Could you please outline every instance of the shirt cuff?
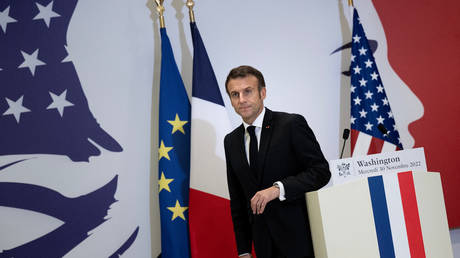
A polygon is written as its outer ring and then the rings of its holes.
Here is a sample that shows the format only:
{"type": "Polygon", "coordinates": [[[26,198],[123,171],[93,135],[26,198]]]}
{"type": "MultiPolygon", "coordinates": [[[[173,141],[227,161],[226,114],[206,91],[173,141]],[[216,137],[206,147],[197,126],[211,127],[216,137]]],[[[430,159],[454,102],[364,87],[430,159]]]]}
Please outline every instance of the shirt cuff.
{"type": "Polygon", "coordinates": [[[285,195],[285,191],[283,183],[280,181],[278,181],[273,184],[276,185],[279,187],[280,192],[279,196],[279,200],[282,201],[286,200],[285,195]]]}
{"type": "Polygon", "coordinates": [[[244,254],[240,254],[237,256],[241,257],[245,255],[248,255],[250,253],[242,253],[244,254]]]}

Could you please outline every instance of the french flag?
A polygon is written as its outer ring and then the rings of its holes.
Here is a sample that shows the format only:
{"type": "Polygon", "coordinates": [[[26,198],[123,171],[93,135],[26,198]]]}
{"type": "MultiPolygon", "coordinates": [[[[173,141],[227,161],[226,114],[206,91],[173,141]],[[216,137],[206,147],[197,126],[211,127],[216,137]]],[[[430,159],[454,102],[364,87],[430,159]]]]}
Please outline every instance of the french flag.
{"type": "Polygon", "coordinates": [[[217,81],[204,45],[195,22],[191,22],[191,27],[194,50],[193,69],[192,103],[191,152],[189,218],[191,251],[192,257],[206,258],[211,257],[236,257],[236,243],[234,239],[232,223],[230,212],[229,196],[226,178],[226,168],[223,141],[225,136],[231,129],[230,122],[217,81]]]}

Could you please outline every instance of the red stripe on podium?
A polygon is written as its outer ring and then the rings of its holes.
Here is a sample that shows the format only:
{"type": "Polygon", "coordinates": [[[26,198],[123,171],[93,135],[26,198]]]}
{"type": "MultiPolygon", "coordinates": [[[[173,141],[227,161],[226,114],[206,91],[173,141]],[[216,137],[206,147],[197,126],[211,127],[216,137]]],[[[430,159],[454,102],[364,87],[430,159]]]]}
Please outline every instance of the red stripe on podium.
{"type": "Polygon", "coordinates": [[[421,229],[420,219],[419,215],[414,183],[413,178],[412,172],[404,172],[402,173],[398,173],[398,177],[400,188],[402,204],[403,208],[407,234],[411,256],[411,257],[424,258],[426,257],[424,248],[423,237],[421,229]]]}

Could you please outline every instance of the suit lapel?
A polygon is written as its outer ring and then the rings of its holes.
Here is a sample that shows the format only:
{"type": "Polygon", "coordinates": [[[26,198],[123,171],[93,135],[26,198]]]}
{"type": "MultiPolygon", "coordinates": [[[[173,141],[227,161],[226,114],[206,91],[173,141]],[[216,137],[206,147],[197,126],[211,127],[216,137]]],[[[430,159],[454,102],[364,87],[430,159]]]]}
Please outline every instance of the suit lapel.
{"type": "Polygon", "coordinates": [[[272,111],[267,108],[266,109],[265,114],[262,126],[261,136],[258,155],[258,168],[257,175],[259,183],[259,185],[262,181],[263,174],[266,157],[267,150],[270,143],[273,130],[272,119],[272,111]]]}

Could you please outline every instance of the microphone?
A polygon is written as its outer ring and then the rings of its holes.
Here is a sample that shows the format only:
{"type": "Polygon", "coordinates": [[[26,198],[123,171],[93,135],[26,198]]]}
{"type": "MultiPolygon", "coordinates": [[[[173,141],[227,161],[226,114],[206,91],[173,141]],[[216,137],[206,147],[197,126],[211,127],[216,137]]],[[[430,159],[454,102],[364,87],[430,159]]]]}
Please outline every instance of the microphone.
{"type": "Polygon", "coordinates": [[[344,129],[342,138],[343,138],[344,141],[340,157],[340,159],[342,158],[343,154],[346,141],[348,139],[350,132],[350,130],[346,128],[347,129],[344,129]]]}
{"type": "MultiPolygon", "coordinates": [[[[378,126],[377,127],[380,132],[384,135],[385,135],[394,142],[400,142],[392,136],[393,135],[388,134],[388,131],[383,124],[378,124],[378,126]]],[[[402,147],[401,150],[403,149],[402,147]]]]}
{"type": "Polygon", "coordinates": [[[378,124],[378,129],[382,134],[387,135],[388,131],[383,124],[378,124]]]}

